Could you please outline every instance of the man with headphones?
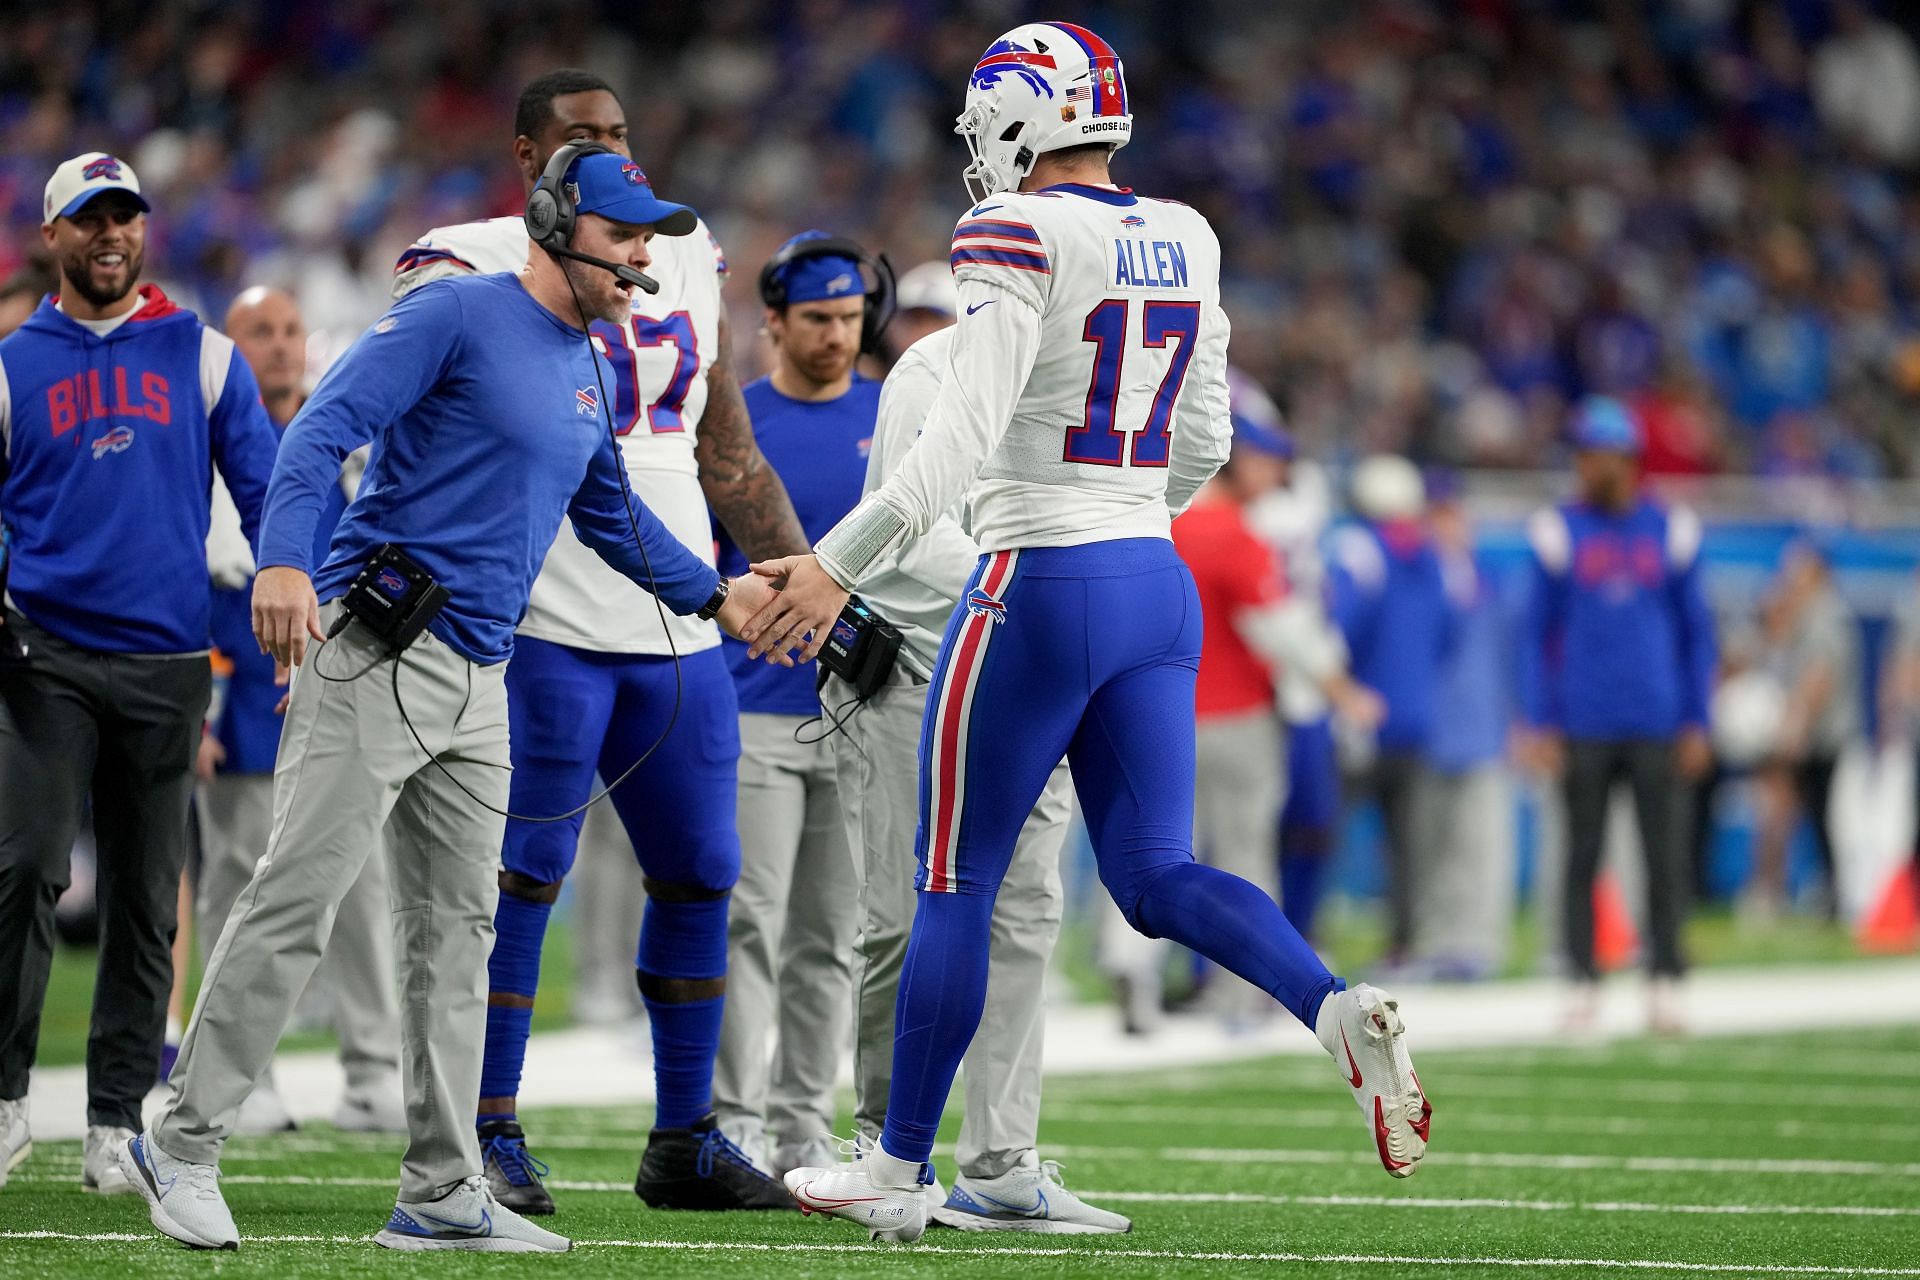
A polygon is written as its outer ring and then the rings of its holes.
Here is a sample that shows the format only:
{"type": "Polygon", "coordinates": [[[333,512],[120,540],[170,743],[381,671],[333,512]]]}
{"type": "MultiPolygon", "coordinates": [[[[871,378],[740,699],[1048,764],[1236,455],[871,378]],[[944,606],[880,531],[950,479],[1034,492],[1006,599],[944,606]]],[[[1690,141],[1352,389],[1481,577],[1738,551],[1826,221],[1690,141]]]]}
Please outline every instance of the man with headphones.
{"type": "MultiPolygon", "coordinates": [[[[654,238],[692,230],[692,211],[657,199],[635,164],[591,145],[566,158],[528,201],[527,231],[541,247],[520,271],[438,282],[401,300],[340,359],[284,434],[268,493],[253,595],[254,634],[283,670],[305,665],[292,688],[278,755],[272,837],[213,951],[167,1101],[149,1129],[123,1145],[118,1162],[162,1232],[195,1248],[237,1249],[239,1237],[218,1185],[221,1148],[325,946],[339,904],[366,858],[384,843],[400,981],[408,1137],[397,1205],[376,1242],[402,1250],[565,1251],[570,1242],[525,1220],[492,1196],[471,1118],[478,1100],[498,856],[510,796],[506,675],[539,561],[564,519],[601,558],[651,591],[659,606],[737,627],[772,590],[749,579],[730,585],[631,495],[615,446],[605,373],[587,324],[627,316],[654,238]],[[372,462],[316,573],[314,525],[348,453],[372,438],[372,462]]],[[[533,807],[534,822],[562,812],[533,807]]]]}
{"type": "MultiPolygon", "coordinates": [[[[858,918],[855,874],[814,670],[779,669],[747,658],[743,643],[724,641],[740,701],[739,819],[743,867],[733,897],[728,942],[729,989],[714,1080],[715,1109],[724,1132],[759,1165],[779,1175],[791,1168],[831,1161],[835,1078],[851,1015],[851,964],[858,918]]],[[[808,230],[788,240],[762,270],[758,283],[774,354],[773,371],[744,389],[759,446],[783,476],[809,538],[831,527],[859,501],[874,430],[880,386],[854,369],[861,353],[872,349],[893,308],[894,283],[890,266],[851,241],[808,230]]],[[[746,572],[751,557],[718,529],[722,572],[746,572]]],[[[828,716],[844,716],[851,708],[828,708],[828,716]]]]}
{"type": "MultiPolygon", "coordinates": [[[[634,974],[652,1027],[657,1106],[634,1189],[653,1207],[692,1209],[792,1209],[784,1189],[730,1148],[710,1116],[713,1066],[726,987],[728,899],[741,865],[734,806],[739,745],[736,695],[711,623],[661,616],[654,602],[562,529],[534,584],[506,685],[513,744],[513,810],[558,814],[588,801],[598,772],[621,819],[645,876],[647,905],[640,922],[634,974]]],[[[710,235],[689,210],[683,234],[659,237],[650,245],[655,292],[633,290],[629,312],[593,325],[594,342],[610,357],[609,402],[631,486],[686,548],[711,563],[713,517],[751,554],[807,544],[780,480],[758,449],[731,367],[720,287],[726,268],[710,235]]],[[[518,1098],[547,922],[578,851],[581,819],[561,824],[507,823],[477,1122],[489,1179],[501,1200],[522,1213],[551,1214],[555,1206],[518,1120],[518,1098]]],[[[520,95],[512,150],[536,205],[569,146],[597,143],[626,156],[627,124],[620,102],[606,82],[586,71],[562,70],[538,77],[520,95]]],[[[517,269],[528,254],[527,232],[515,218],[434,229],[401,256],[395,294],[444,276],[517,269]]]]}

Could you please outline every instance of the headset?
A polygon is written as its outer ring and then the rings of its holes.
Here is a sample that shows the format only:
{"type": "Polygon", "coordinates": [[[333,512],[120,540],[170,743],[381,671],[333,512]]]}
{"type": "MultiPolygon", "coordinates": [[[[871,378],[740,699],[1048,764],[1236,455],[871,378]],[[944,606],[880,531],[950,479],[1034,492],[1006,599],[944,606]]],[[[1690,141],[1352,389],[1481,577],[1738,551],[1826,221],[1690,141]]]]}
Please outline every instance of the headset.
{"type": "Polygon", "coordinates": [[[784,310],[787,305],[786,268],[803,259],[830,256],[851,258],[863,266],[874,281],[864,294],[866,306],[862,322],[860,351],[864,353],[874,353],[881,333],[896,311],[896,279],[894,270],[885,254],[873,255],[855,241],[841,237],[820,237],[788,243],[763,266],[758,279],[758,292],[764,304],[771,309],[784,310]]]}
{"type": "Polygon", "coordinates": [[[555,256],[568,258],[607,270],[623,281],[652,294],[657,294],[660,286],[653,278],[629,266],[590,256],[571,248],[570,243],[577,221],[576,195],[567,190],[566,175],[578,159],[589,154],[619,154],[603,144],[582,139],[567,143],[553,154],[524,205],[523,219],[530,237],[538,247],[555,256]]]}

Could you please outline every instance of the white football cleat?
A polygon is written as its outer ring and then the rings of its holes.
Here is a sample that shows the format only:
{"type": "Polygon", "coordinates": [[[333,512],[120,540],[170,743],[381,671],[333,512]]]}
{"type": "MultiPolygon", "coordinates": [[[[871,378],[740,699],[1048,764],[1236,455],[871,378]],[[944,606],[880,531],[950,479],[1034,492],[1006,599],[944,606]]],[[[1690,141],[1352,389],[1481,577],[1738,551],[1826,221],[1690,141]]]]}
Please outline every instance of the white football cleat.
{"type": "Polygon", "coordinates": [[[387,1224],[373,1239],[382,1247],[406,1251],[450,1250],[508,1252],[565,1252],[571,1249],[571,1240],[535,1225],[496,1201],[483,1175],[473,1175],[440,1198],[430,1202],[397,1202],[387,1224]]]}
{"type": "Polygon", "coordinates": [[[1393,1177],[1411,1177],[1426,1152],[1432,1109],[1413,1070],[1396,1001],[1370,985],[1362,984],[1327,997],[1317,1017],[1315,1033],[1351,1088],[1364,1117],[1384,1168],[1393,1177]]]}
{"type": "Polygon", "coordinates": [[[1127,1217],[1092,1206],[1064,1187],[1059,1175],[1060,1166],[1054,1161],[1040,1162],[1030,1150],[1021,1163],[998,1178],[979,1179],[963,1174],[957,1178],[951,1194],[932,1215],[938,1224],[966,1231],[1012,1231],[1065,1234],[1122,1233],[1132,1230],[1127,1217]]]}
{"type": "Polygon", "coordinates": [[[395,1079],[381,1081],[346,1091],[331,1118],[335,1128],[345,1132],[403,1134],[407,1132],[406,1119],[399,1082],[395,1079]]]}
{"type": "Polygon", "coordinates": [[[102,1195],[133,1194],[136,1189],[118,1164],[119,1150],[136,1136],[132,1130],[122,1127],[95,1125],[89,1127],[84,1141],[81,1186],[83,1191],[102,1195]]]}
{"type": "Polygon", "coordinates": [[[177,1160],[156,1147],[150,1132],[143,1132],[116,1149],[116,1156],[123,1175],[148,1204],[151,1223],[162,1233],[196,1249],[237,1250],[238,1233],[218,1185],[219,1174],[216,1166],[177,1160]]]}
{"type": "Polygon", "coordinates": [[[28,1121],[28,1102],[24,1098],[16,1100],[0,1100],[0,1187],[4,1186],[11,1171],[28,1159],[32,1152],[32,1144],[28,1121]]]}
{"type": "Polygon", "coordinates": [[[931,1209],[926,1186],[917,1180],[923,1168],[890,1156],[876,1146],[865,1145],[854,1162],[828,1167],[800,1167],[787,1172],[782,1181],[805,1215],[820,1213],[854,1222],[869,1229],[869,1238],[901,1243],[916,1242],[924,1232],[931,1209]],[[884,1181],[875,1182],[876,1171],[884,1181]]]}

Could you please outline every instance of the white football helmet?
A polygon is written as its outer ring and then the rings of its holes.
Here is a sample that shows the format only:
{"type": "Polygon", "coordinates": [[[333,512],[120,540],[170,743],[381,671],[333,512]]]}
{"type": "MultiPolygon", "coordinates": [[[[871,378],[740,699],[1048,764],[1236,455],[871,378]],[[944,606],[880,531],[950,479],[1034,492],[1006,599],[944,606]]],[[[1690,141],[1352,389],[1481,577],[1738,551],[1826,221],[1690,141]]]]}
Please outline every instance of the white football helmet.
{"type": "Polygon", "coordinates": [[[1101,142],[1116,150],[1131,138],[1131,114],[1120,58],[1110,45],[1088,29],[1066,22],[1024,24],[1003,35],[988,48],[972,72],[965,108],[954,130],[965,139],[973,160],[963,176],[973,200],[1018,187],[1040,153],[1101,142]]]}

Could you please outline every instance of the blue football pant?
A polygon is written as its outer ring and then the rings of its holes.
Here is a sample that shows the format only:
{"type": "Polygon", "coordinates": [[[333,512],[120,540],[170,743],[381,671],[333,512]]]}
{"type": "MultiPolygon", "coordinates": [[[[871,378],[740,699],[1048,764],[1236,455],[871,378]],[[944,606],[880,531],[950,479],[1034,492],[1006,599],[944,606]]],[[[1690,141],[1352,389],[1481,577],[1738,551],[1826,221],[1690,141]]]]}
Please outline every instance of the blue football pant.
{"type": "MultiPolygon", "coordinates": [[[[652,1017],[660,1125],[680,1128],[708,1110],[714,1045],[717,1041],[724,973],[727,896],[739,873],[739,847],[735,827],[735,770],[739,752],[737,704],[730,674],[718,647],[682,656],[676,715],[676,680],[672,658],[601,653],[520,637],[507,673],[514,769],[510,809],[528,815],[557,814],[582,804],[593,792],[596,772],[609,784],[651,748],[652,754],[610,794],[647,880],[649,897],[635,962],[652,1017]],[[695,983],[670,999],[656,999],[675,983],[695,983]],[[659,741],[671,714],[673,729],[659,741]]],[[[511,1098],[518,1093],[551,893],[574,864],[582,816],[559,823],[507,822],[502,860],[509,877],[496,920],[483,1099],[511,1098]]]]}
{"type": "Polygon", "coordinates": [[[1274,996],[1310,1026],[1323,998],[1339,987],[1266,893],[1236,876],[1196,863],[1192,854],[1195,760],[1194,692],[1201,638],[1200,608],[1191,576],[1166,539],[1129,539],[1071,547],[997,552],[984,557],[947,631],[929,698],[921,744],[920,896],[897,1009],[894,1069],[882,1146],[896,1158],[926,1162],[953,1076],[978,1023],[984,998],[992,904],[1022,826],[1059,758],[1068,759],[1103,883],[1133,928],[1183,943],[1274,996]]]}

